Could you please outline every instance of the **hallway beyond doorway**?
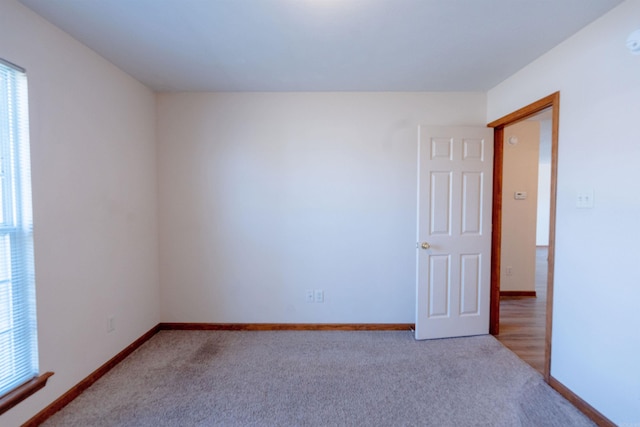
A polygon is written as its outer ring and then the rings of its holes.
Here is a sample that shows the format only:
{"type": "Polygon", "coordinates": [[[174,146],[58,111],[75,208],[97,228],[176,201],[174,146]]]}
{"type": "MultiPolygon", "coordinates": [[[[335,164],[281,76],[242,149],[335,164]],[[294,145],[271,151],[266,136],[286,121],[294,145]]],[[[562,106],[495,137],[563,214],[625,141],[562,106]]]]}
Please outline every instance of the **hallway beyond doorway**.
{"type": "Polygon", "coordinates": [[[547,287],[548,247],[536,247],[535,285],[536,297],[500,297],[500,334],[495,336],[500,342],[510,349],[531,366],[542,373],[544,364],[545,326],[547,287]]]}

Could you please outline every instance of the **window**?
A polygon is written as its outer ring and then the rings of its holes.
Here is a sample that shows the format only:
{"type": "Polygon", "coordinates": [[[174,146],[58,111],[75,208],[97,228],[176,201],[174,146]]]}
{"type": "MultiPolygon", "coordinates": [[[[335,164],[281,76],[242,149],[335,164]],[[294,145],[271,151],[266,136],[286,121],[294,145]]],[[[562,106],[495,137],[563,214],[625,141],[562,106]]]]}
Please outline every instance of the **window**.
{"type": "Polygon", "coordinates": [[[33,252],[31,196],[26,75],[22,69],[0,59],[0,267],[0,405],[6,411],[5,398],[38,377],[38,365],[33,252]]]}

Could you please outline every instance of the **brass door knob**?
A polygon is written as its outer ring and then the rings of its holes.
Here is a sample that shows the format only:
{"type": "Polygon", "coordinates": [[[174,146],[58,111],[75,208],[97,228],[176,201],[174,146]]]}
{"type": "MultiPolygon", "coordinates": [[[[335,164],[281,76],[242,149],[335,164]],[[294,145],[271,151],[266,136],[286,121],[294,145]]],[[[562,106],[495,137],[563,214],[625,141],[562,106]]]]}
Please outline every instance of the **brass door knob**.
{"type": "Polygon", "coordinates": [[[424,242],[421,244],[421,248],[425,250],[429,249],[431,247],[429,243],[428,242],[424,242]]]}

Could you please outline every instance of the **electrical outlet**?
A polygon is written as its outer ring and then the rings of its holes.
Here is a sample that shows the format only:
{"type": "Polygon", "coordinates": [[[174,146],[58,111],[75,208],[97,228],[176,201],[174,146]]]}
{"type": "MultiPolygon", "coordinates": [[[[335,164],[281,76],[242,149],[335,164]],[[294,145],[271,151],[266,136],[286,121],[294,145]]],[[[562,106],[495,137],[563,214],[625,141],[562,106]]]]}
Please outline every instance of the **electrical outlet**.
{"type": "Polygon", "coordinates": [[[107,333],[111,333],[115,331],[115,316],[108,316],[107,319],[107,333]]]}
{"type": "Polygon", "coordinates": [[[506,268],[506,276],[512,276],[513,274],[513,267],[509,266],[507,267],[506,268]]]}
{"type": "Polygon", "coordinates": [[[323,303],[324,301],[324,291],[322,290],[315,290],[315,292],[314,299],[316,303],[323,303]]]}
{"type": "Polygon", "coordinates": [[[309,303],[313,303],[314,301],[314,291],[312,290],[306,290],[306,302],[309,303]]]}

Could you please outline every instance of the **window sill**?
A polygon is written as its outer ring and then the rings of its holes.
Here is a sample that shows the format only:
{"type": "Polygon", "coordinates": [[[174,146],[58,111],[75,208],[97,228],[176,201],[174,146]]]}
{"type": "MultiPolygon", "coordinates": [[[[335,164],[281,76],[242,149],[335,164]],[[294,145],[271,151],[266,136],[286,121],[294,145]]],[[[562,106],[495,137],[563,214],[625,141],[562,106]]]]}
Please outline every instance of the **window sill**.
{"type": "Polygon", "coordinates": [[[47,372],[36,377],[6,394],[0,398],[0,415],[12,408],[33,394],[41,389],[46,385],[48,378],[55,374],[52,372],[47,372]]]}

